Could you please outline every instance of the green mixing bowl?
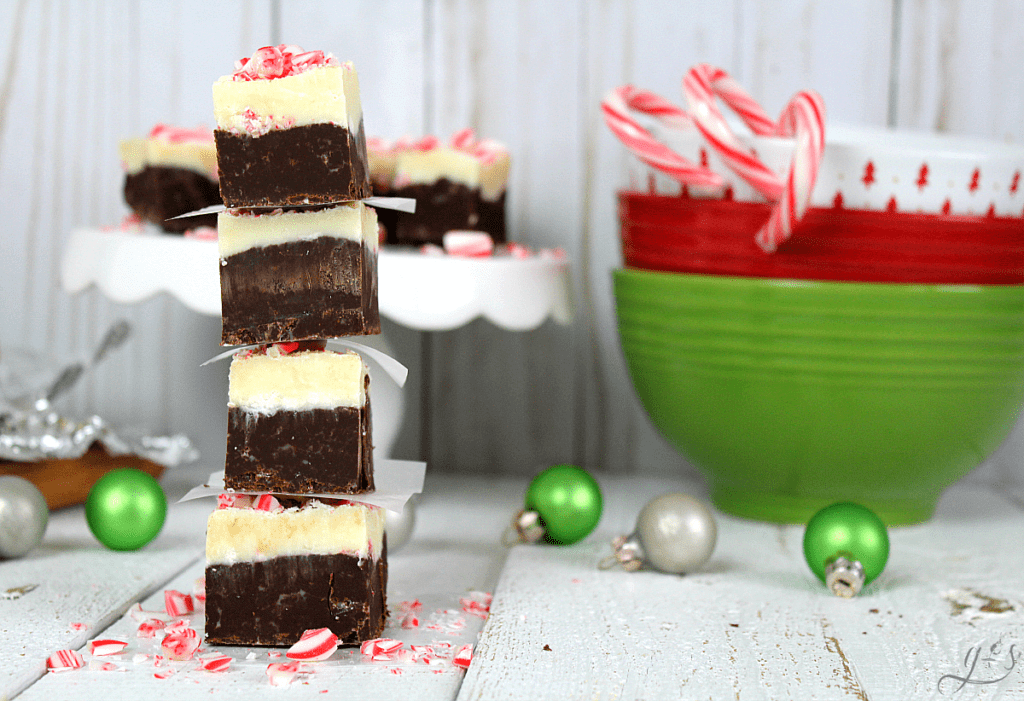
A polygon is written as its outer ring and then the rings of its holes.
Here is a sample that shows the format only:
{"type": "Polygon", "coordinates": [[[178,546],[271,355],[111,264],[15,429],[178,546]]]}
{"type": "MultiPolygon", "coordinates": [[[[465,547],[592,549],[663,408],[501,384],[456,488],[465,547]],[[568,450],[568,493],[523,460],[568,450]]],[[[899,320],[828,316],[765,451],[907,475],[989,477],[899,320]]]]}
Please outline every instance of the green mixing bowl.
{"type": "Polygon", "coordinates": [[[613,273],[621,342],[635,389],[655,426],[708,478],[714,503],[725,512],[761,520],[800,523],[831,502],[849,500],[865,504],[890,525],[916,523],[929,518],[942,491],[983,461],[1007,437],[1024,399],[1024,368],[1013,328],[1024,326],[1024,287],[963,287],[844,283],[779,284],[778,280],[733,278],[626,270],[613,273]],[[719,291],[733,311],[718,311],[722,318],[773,316],[765,307],[799,309],[802,301],[814,300],[820,311],[865,321],[886,319],[897,338],[902,324],[901,305],[918,318],[919,330],[927,336],[929,311],[936,324],[958,315],[964,325],[979,324],[976,352],[985,346],[986,333],[997,329],[1005,355],[971,355],[971,333],[962,336],[953,357],[887,357],[887,340],[859,340],[855,356],[836,358],[791,347],[783,353],[772,347],[770,330],[763,330],[757,348],[730,349],[714,334],[706,334],[703,344],[694,342],[685,305],[678,305],[673,317],[661,308],[658,324],[644,323],[644,312],[667,297],[711,297],[711,291],[719,291]],[[682,330],[672,334],[673,319],[682,330]],[[872,342],[879,354],[871,358],[872,342]]]}

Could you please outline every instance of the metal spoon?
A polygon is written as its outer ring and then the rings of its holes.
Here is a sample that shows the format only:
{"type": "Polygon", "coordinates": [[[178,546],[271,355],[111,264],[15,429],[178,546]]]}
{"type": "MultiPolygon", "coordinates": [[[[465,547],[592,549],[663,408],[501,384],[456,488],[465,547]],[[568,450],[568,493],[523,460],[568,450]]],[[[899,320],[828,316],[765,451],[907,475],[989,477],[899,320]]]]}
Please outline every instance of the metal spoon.
{"type": "Polygon", "coordinates": [[[120,347],[131,336],[132,326],[128,321],[122,319],[117,321],[108,329],[88,364],[77,362],[66,367],[60,374],[41,398],[37,400],[36,405],[37,410],[45,410],[54,400],[74,387],[86,370],[93,368],[100,362],[112,351],[120,347]]]}

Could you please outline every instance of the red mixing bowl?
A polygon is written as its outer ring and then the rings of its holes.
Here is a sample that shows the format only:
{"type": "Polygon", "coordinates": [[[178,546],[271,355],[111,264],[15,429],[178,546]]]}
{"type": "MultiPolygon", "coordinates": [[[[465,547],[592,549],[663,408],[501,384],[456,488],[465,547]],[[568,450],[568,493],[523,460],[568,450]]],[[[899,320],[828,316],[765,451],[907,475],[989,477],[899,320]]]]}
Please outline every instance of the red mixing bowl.
{"type": "Polygon", "coordinates": [[[766,253],[755,244],[755,233],[769,218],[771,204],[677,197],[636,192],[619,193],[619,210],[624,261],[627,267],[646,270],[756,277],[873,282],[943,284],[1024,284],[1024,218],[945,215],[811,207],[788,239],[773,254],[766,253]]]}

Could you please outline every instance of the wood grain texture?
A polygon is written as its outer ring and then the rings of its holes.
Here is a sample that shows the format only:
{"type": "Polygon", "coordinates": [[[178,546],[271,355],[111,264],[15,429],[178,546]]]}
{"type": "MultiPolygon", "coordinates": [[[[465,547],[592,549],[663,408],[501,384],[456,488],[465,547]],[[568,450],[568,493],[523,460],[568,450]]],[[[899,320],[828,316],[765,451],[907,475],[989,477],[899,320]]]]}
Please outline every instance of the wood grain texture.
{"type": "MultiPolygon", "coordinates": [[[[505,142],[513,155],[507,206],[509,237],[535,249],[565,247],[574,266],[577,260],[576,237],[582,211],[578,196],[582,173],[576,155],[581,147],[577,133],[579,69],[577,49],[580,40],[579,3],[562,3],[557,9],[545,2],[443,2],[432,3],[427,105],[429,130],[444,138],[468,126],[480,135],[505,142]]],[[[424,359],[429,404],[424,408],[427,427],[428,463],[438,469],[528,474],[547,463],[571,459],[578,406],[574,398],[575,368],[573,330],[550,323],[528,333],[513,334],[478,320],[461,329],[432,335],[430,357],[424,359]]]]}
{"type": "Polygon", "coordinates": [[[608,509],[597,533],[583,544],[566,548],[519,546],[512,551],[500,578],[491,615],[482,632],[476,660],[460,690],[459,699],[810,699],[940,698],[953,692],[960,682],[944,675],[969,676],[962,662],[973,649],[983,649],[982,662],[973,672],[975,683],[1011,673],[998,683],[965,685],[964,698],[1012,698],[1024,692],[1024,667],[1020,667],[1021,625],[1024,621],[1024,596],[1018,575],[1024,561],[1018,548],[1006,546],[1024,529],[1024,510],[978,484],[958,487],[945,498],[934,521],[922,526],[891,529],[892,548],[887,570],[858,597],[847,601],[828,594],[803,562],[800,527],[760,524],[719,515],[719,539],[715,554],[702,572],[686,576],[598,569],[598,562],[609,553],[610,525],[626,523],[658,486],[645,482],[646,495],[636,495],[636,484],[619,479],[602,482],[608,509]]]}
{"type": "Polygon", "coordinates": [[[129,606],[150,594],[197,559],[203,550],[197,544],[194,530],[191,537],[182,538],[175,534],[182,524],[190,521],[181,510],[172,510],[165,532],[149,546],[137,552],[120,553],[105,549],[93,538],[85,524],[83,508],[72,508],[52,514],[42,545],[23,558],[0,563],[0,673],[0,699],[13,698],[45,673],[47,656],[60,649],[77,649],[117,620],[129,606]],[[14,598],[4,594],[9,590],[22,588],[36,584],[34,589],[14,598]]]}

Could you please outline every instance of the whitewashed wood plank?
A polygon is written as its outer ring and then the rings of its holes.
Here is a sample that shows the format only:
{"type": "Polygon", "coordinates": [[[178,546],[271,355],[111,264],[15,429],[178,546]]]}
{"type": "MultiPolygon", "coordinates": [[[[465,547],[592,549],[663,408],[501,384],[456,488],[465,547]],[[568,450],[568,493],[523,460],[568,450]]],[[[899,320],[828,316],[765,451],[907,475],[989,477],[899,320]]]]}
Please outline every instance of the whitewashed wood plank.
{"type": "Polygon", "coordinates": [[[846,5],[816,0],[797,0],[780,4],[769,0],[747,0],[740,3],[737,19],[738,34],[734,47],[738,55],[733,74],[765,108],[771,116],[778,115],[792,95],[801,89],[816,89],[824,99],[829,121],[835,123],[885,126],[887,117],[890,67],[893,0],[872,0],[846,5]]]}
{"type": "Polygon", "coordinates": [[[5,662],[0,668],[0,699],[12,698],[46,672],[46,658],[58,649],[77,649],[120,617],[129,606],[160,587],[201,555],[201,525],[197,535],[194,523],[195,507],[172,508],[163,533],[154,542],[137,552],[121,553],[107,550],[94,539],[85,524],[84,510],[80,508],[66,509],[51,515],[46,535],[41,545],[24,558],[0,562],[0,658],[5,662]],[[33,585],[34,589],[20,596],[3,593],[33,585]]]}
{"type": "Polygon", "coordinates": [[[1024,140],[1021,117],[1024,113],[1023,78],[1017,69],[1024,55],[1019,29],[1024,19],[1024,8],[1019,3],[1003,0],[982,0],[966,4],[904,2],[900,40],[898,124],[902,127],[970,134],[1017,142],[1024,140]]]}
{"type": "MultiPolygon", "coordinates": [[[[579,3],[507,2],[431,2],[431,36],[429,46],[428,129],[442,138],[469,126],[481,137],[496,138],[509,146],[513,161],[506,208],[510,239],[537,248],[560,246],[567,249],[572,261],[583,204],[577,196],[582,174],[577,156],[580,146],[576,125],[580,71],[577,47],[582,40],[579,3]]],[[[479,320],[459,330],[433,334],[426,373],[429,453],[426,458],[433,467],[446,470],[533,473],[539,466],[571,459],[574,430],[574,361],[567,351],[572,342],[572,330],[550,324],[525,334],[511,334],[479,320]]]]}
{"type": "Polygon", "coordinates": [[[622,266],[616,192],[628,185],[627,152],[605,126],[598,107],[607,90],[628,83],[654,91],[682,106],[681,81],[686,69],[700,61],[709,62],[734,71],[733,56],[740,34],[735,25],[736,3],[716,3],[712,5],[613,2],[586,5],[587,40],[582,47],[586,63],[586,88],[581,97],[580,118],[585,140],[584,166],[589,177],[580,196],[586,204],[587,214],[580,234],[579,257],[583,278],[580,289],[581,312],[577,324],[586,327],[575,350],[581,389],[577,394],[583,437],[578,448],[581,462],[609,472],[643,472],[647,474],[696,474],[654,429],[634,393],[619,346],[611,287],[611,270],[622,266]]]}
{"type": "MultiPolygon", "coordinates": [[[[463,612],[460,598],[493,591],[506,551],[499,538],[523,489],[522,481],[489,483],[479,479],[467,482],[431,477],[418,504],[416,525],[411,542],[389,556],[388,598],[392,616],[383,636],[403,641],[404,646],[447,643],[456,647],[474,642],[484,620],[463,612]],[[416,600],[422,604],[419,629],[401,628],[400,604],[416,600]],[[450,624],[455,620],[465,626],[459,630],[450,624]]],[[[120,671],[77,670],[60,674],[48,674],[18,698],[26,700],[56,698],[64,700],[156,696],[179,699],[218,698],[275,698],[283,691],[269,686],[265,670],[271,659],[266,648],[209,647],[234,657],[229,671],[217,674],[201,671],[195,662],[169,664],[177,673],[166,679],[156,679],[153,658],[134,665],[133,655],[159,653],[159,639],[137,639],[138,622],[126,615],[102,633],[102,637],[124,640],[129,646],[119,656],[96,659],[116,663],[120,671]]],[[[324,691],[354,699],[454,699],[465,672],[448,662],[437,665],[409,662],[372,662],[353,649],[342,649],[327,662],[315,664],[315,673],[299,678],[286,693],[297,698],[321,698],[324,691]]],[[[144,610],[163,610],[163,588],[191,592],[205,565],[201,560],[143,602],[144,610]]],[[[188,508],[191,524],[183,522],[173,530],[183,538],[201,539],[202,524],[213,503],[207,500],[177,506],[188,508]]],[[[201,634],[203,615],[193,616],[192,624],[201,634]]]]}
{"type": "Polygon", "coordinates": [[[340,12],[327,3],[282,0],[280,7],[281,41],[331,52],[342,61],[353,61],[359,76],[361,100],[367,135],[394,139],[404,134],[421,134],[425,128],[424,88],[426,76],[423,66],[425,47],[425,3],[396,0],[350,3],[340,12]]]}
{"type": "MultiPolygon", "coordinates": [[[[1020,645],[1019,632],[1024,619],[1024,590],[1019,575],[1024,559],[1019,549],[1005,547],[1024,530],[1024,510],[984,488],[966,484],[946,495],[932,523],[891,531],[892,547],[888,569],[855,600],[841,600],[826,593],[804,564],[801,551],[802,529],[719,517],[719,547],[703,572],[683,577],[647,572],[600,571],[596,564],[611,550],[594,535],[582,545],[565,548],[519,546],[510,554],[499,583],[491,615],[481,635],[476,661],[460,690],[459,699],[581,698],[620,699],[691,698],[782,699],[851,698],[939,698],[960,683],[943,675],[965,676],[964,657],[980,645],[995,660],[975,670],[974,680],[994,679],[999,666],[1010,666],[1010,644],[1020,645]]],[[[1024,692],[1024,669],[1018,665],[1001,683],[967,685],[966,698],[1003,698],[1024,692]]],[[[621,480],[604,482],[610,517],[601,523],[601,537],[611,521],[622,522],[632,485],[621,480]]]]}

